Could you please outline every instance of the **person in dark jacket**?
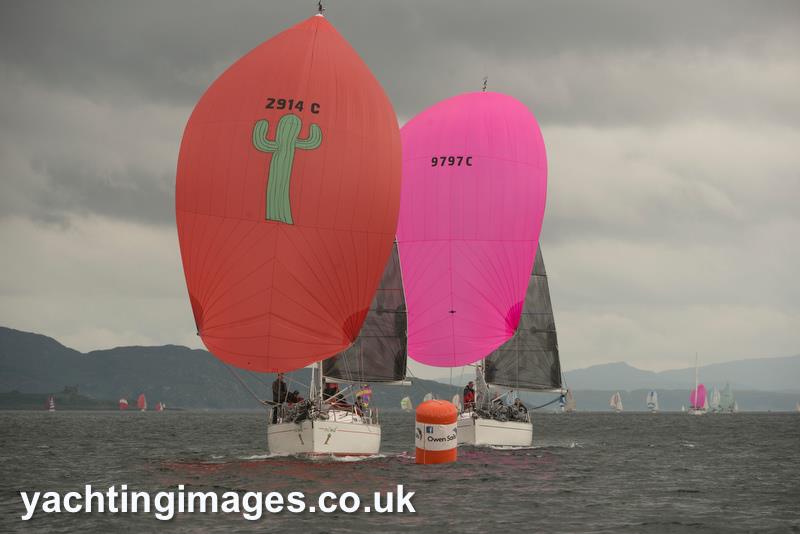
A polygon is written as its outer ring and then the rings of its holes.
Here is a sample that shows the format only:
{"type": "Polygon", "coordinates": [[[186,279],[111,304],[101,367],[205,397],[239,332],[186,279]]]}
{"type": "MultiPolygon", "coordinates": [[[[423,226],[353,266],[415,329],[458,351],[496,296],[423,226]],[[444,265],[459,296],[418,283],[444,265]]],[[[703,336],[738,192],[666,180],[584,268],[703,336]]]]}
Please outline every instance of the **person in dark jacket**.
{"type": "Polygon", "coordinates": [[[470,381],[465,387],[463,391],[463,407],[464,411],[466,411],[474,409],[475,397],[474,382],[470,381]]]}
{"type": "Polygon", "coordinates": [[[288,396],[289,394],[287,386],[283,379],[285,374],[281,373],[278,373],[276,379],[272,384],[273,402],[275,404],[273,407],[273,413],[272,422],[277,424],[278,418],[278,413],[282,407],[283,403],[287,402],[288,396]]]}

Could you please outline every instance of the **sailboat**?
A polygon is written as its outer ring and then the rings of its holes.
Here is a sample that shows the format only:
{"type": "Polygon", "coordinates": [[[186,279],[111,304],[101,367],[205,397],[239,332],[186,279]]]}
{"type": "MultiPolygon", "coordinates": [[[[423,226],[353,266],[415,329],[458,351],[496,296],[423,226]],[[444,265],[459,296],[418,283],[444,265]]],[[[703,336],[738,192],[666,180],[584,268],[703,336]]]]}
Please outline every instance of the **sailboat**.
{"type": "Polygon", "coordinates": [[[737,403],[735,400],[733,408],[732,413],[738,413],[739,411],[738,401],[737,403]]]}
{"type": "Polygon", "coordinates": [[[426,393],[423,397],[423,402],[427,402],[434,399],[434,394],[430,392],[428,393],[426,393]]]}
{"type": "Polygon", "coordinates": [[[120,398],[122,399],[119,399],[119,410],[124,411],[124,410],[128,410],[129,406],[128,400],[124,398],[120,398]]]}
{"type": "Polygon", "coordinates": [[[309,394],[310,402],[288,407],[272,408],[279,410],[277,422],[269,425],[267,435],[271,453],[290,454],[352,456],[377,454],[380,450],[381,430],[377,411],[368,407],[362,408],[346,403],[347,391],[340,391],[335,402],[326,401],[321,394],[324,384],[333,383],[360,387],[365,392],[364,382],[405,385],[407,356],[406,351],[406,312],[398,254],[395,245],[358,337],[350,348],[323,361],[312,369],[314,377],[309,394]]]}
{"type": "Polygon", "coordinates": [[[690,393],[689,404],[689,409],[688,413],[691,415],[701,415],[705,414],[708,408],[706,389],[704,385],[699,383],[698,370],[698,357],[696,353],[695,372],[695,386],[690,393]]]}
{"type": "Polygon", "coordinates": [[[721,411],[721,396],[720,392],[716,386],[714,386],[711,395],[711,399],[708,405],[712,413],[717,413],[721,411]]]}
{"type": "Polygon", "coordinates": [[[722,391],[720,395],[719,408],[720,413],[733,413],[736,401],[731,387],[729,382],[726,382],[726,384],[722,391]]]}
{"type": "Polygon", "coordinates": [[[571,413],[575,412],[577,408],[576,401],[571,390],[572,389],[567,389],[565,396],[564,413],[571,413]]]}
{"type": "Polygon", "coordinates": [[[137,401],[137,408],[141,411],[143,412],[147,410],[147,403],[146,398],[144,393],[141,393],[138,398],[137,401]]]}
{"type": "Polygon", "coordinates": [[[55,412],[56,410],[55,403],[55,399],[53,395],[49,395],[46,405],[46,408],[48,412],[55,412]]]}
{"type": "Polygon", "coordinates": [[[681,410],[682,413],[685,413],[686,411],[686,406],[684,405],[682,405],[681,410]]]}
{"type": "Polygon", "coordinates": [[[413,405],[411,400],[410,397],[406,396],[401,399],[400,405],[401,409],[405,412],[411,412],[413,409],[413,405]]]}
{"type": "Polygon", "coordinates": [[[162,412],[165,410],[166,406],[163,402],[159,402],[156,404],[155,411],[158,412],[162,412]]]}
{"type": "Polygon", "coordinates": [[[188,120],[181,144],[176,181],[176,221],[187,290],[198,334],[210,352],[227,364],[250,371],[268,373],[289,372],[313,365],[308,398],[291,406],[270,404],[278,422],[267,424],[267,443],[272,453],[322,455],[369,455],[379,451],[381,435],[376,413],[324,398],[325,382],[355,383],[404,380],[405,374],[405,315],[399,286],[392,297],[375,293],[387,268],[400,275],[393,247],[400,201],[401,163],[400,134],[393,106],[366,64],[320,12],[257,46],[223,72],[200,99],[188,120]]]}
{"type": "Polygon", "coordinates": [[[423,364],[451,368],[474,364],[476,373],[475,404],[465,407],[458,420],[457,436],[460,444],[531,445],[532,428],[528,414],[514,413],[507,405],[513,400],[509,390],[549,389],[561,390],[561,379],[553,328],[537,317],[536,302],[529,302],[531,275],[534,268],[545,205],[547,178],[545,145],[534,115],[519,101],[505,94],[485,91],[458,95],[437,103],[411,119],[402,127],[403,175],[400,212],[397,235],[409,313],[408,347],[409,357],[423,364]],[[494,399],[502,390],[504,399],[494,399]]]}
{"type": "Polygon", "coordinates": [[[658,395],[655,390],[651,390],[648,394],[646,400],[646,404],[648,409],[651,413],[655,413],[659,411],[658,395]]]}
{"type": "Polygon", "coordinates": [[[800,413],[800,401],[798,401],[795,406],[796,412],[800,413]]]}
{"type": "Polygon", "coordinates": [[[622,401],[621,396],[619,392],[615,392],[611,397],[609,403],[610,407],[618,414],[624,410],[622,401]]]}

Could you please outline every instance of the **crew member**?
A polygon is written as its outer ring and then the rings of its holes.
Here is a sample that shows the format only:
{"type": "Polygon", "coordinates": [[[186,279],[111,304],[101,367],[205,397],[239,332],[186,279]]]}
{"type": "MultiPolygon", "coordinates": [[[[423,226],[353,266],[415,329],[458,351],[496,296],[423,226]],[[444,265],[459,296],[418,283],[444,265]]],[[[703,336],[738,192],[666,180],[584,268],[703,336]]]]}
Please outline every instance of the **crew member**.
{"type": "Polygon", "coordinates": [[[464,411],[474,410],[475,398],[474,382],[470,381],[465,387],[463,391],[463,405],[464,411]]]}
{"type": "Polygon", "coordinates": [[[273,399],[274,406],[272,411],[273,413],[272,422],[277,424],[278,418],[278,413],[282,407],[283,403],[287,402],[289,392],[286,384],[283,379],[285,375],[282,373],[278,373],[276,378],[272,385],[273,399]]]}

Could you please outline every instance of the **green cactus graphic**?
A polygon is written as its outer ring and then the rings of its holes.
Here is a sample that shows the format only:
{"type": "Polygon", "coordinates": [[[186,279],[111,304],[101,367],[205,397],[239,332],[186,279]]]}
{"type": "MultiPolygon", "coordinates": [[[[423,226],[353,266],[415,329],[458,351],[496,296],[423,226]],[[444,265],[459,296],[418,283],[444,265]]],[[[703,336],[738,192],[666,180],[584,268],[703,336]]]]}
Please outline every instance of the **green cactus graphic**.
{"type": "Polygon", "coordinates": [[[322,139],[322,134],[318,125],[314,124],[310,125],[308,137],[304,139],[297,139],[302,127],[301,119],[293,114],[286,114],[279,120],[274,142],[268,139],[269,124],[267,120],[260,120],[256,122],[253,131],[253,145],[258,151],[273,153],[270,164],[266,197],[266,219],[293,224],[290,201],[289,189],[295,149],[312,150],[320,146],[322,139]]]}

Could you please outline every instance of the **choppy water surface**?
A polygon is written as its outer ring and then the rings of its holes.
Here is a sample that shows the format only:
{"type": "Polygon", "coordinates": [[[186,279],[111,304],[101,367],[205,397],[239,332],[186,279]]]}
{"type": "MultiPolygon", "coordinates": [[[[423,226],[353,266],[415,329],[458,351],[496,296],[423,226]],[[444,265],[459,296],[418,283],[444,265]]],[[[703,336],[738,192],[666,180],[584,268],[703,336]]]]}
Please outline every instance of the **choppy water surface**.
{"type": "Polygon", "coordinates": [[[571,531],[750,531],[755,530],[800,531],[800,414],[746,414],[694,417],[678,414],[609,414],[537,415],[534,424],[535,448],[520,450],[460,449],[458,463],[444,466],[416,466],[413,461],[413,415],[399,413],[383,415],[383,456],[361,461],[310,461],[289,457],[271,457],[266,454],[264,416],[256,413],[118,413],[60,412],[54,413],[0,412],[0,531],[30,530],[55,531],[146,531],[165,527],[180,531],[237,531],[290,529],[294,532],[397,531],[571,531]],[[416,493],[413,501],[417,514],[336,513],[266,514],[259,522],[249,522],[234,514],[183,514],[164,524],[149,514],[41,514],[25,524],[18,519],[24,510],[18,490],[82,491],[87,482],[100,489],[124,483],[136,490],[172,490],[185,483],[187,490],[298,491],[315,496],[324,491],[354,491],[369,499],[375,490],[392,491],[397,483],[416,493]]]}

